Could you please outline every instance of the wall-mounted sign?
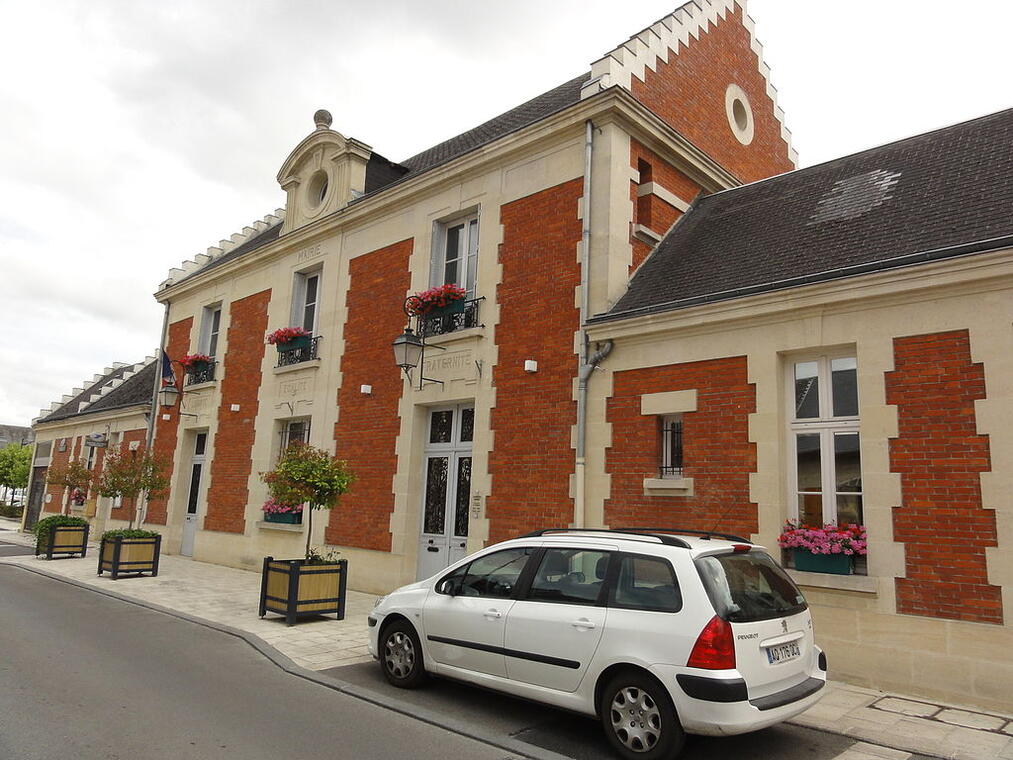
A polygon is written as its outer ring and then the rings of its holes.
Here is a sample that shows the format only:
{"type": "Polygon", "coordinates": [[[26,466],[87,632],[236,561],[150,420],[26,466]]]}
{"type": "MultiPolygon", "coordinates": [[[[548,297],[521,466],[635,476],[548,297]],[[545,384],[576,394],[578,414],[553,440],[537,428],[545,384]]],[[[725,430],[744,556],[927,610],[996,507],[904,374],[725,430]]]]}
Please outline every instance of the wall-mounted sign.
{"type": "Polygon", "coordinates": [[[89,447],[98,448],[105,448],[108,443],[107,436],[102,433],[88,433],[84,439],[84,445],[89,447]]]}

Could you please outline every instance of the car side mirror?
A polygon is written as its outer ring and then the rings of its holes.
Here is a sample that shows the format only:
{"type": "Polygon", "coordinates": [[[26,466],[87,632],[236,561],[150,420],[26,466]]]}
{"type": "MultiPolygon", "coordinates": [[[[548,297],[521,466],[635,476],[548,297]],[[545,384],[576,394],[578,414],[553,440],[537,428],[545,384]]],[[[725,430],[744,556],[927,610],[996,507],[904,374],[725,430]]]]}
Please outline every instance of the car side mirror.
{"type": "Polygon", "coordinates": [[[439,593],[445,594],[451,596],[456,596],[456,589],[454,581],[451,579],[447,579],[440,583],[437,589],[439,593]]]}

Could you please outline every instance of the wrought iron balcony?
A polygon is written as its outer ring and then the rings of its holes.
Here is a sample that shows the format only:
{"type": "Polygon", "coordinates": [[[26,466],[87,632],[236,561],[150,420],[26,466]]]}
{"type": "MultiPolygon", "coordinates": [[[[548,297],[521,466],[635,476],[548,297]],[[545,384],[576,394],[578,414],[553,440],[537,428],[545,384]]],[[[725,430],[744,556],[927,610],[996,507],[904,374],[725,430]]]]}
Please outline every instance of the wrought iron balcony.
{"type": "Polygon", "coordinates": [[[418,331],[421,336],[428,337],[446,334],[465,329],[479,326],[479,304],[485,297],[465,301],[463,311],[451,314],[439,314],[422,316],[418,318],[418,331]]]}
{"type": "Polygon", "coordinates": [[[205,364],[191,366],[186,372],[184,385],[187,386],[210,382],[215,379],[215,371],[217,362],[211,361],[205,364]]]}
{"type": "Polygon", "coordinates": [[[318,346],[322,336],[313,336],[310,340],[308,345],[299,346],[292,348],[279,349],[277,367],[281,367],[293,365],[317,359],[318,357],[318,346]]]}

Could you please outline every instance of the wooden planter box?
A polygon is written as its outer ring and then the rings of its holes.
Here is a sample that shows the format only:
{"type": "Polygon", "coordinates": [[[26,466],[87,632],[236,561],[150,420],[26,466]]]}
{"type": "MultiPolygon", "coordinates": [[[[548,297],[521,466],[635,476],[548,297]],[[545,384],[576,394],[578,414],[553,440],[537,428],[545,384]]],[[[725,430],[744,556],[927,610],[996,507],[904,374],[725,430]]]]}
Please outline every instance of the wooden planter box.
{"type": "Polygon", "coordinates": [[[338,620],[344,619],[347,576],[347,560],[343,559],[334,564],[318,565],[306,565],[304,559],[286,560],[276,560],[272,557],[265,557],[263,563],[259,613],[262,619],[268,611],[284,615],[289,626],[294,625],[299,617],[312,616],[335,613],[338,620]]]}
{"type": "Polygon", "coordinates": [[[843,554],[813,554],[807,550],[795,548],[794,553],[794,564],[796,570],[803,571],[847,575],[852,574],[853,570],[852,556],[843,554]]]}
{"type": "Polygon", "coordinates": [[[67,555],[80,554],[83,559],[86,555],[89,531],[89,526],[53,526],[48,533],[42,536],[36,544],[35,555],[45,554],[47,560],[53,559],[54,555],[67,555]]]}
{"type": "Polygon", "coordinates": [[[122,575],[131,575],[138,576],[144,573],[150,573],[153,577],[158,575],[161,535],[152,537],[140,538],[122,538],[102,539],[98,567],[98,576],[106,571],[110,572],[112,580],[116,580],[122,575]]]}

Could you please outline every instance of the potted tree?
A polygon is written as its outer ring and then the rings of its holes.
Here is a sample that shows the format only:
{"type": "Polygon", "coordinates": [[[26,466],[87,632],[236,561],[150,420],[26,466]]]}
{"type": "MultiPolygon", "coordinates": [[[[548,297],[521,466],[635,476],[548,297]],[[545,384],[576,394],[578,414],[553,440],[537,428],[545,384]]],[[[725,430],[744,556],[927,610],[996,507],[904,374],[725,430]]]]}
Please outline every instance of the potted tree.
{"type": "Polygon", "coordinates": [[[36,538],[35,557],[44,554],[47,560],[52,560],[56,554],[65,555],[80,554],[82,558],[86,557],[89,528],[89,522],[82,517],[60,514],[50,516],[39,521],[33,528],[36,538]]]}
{"type": "Polygon", "coordinates": [[[853,573],[854,557],[867,554],[867,534],[864,526],[852,524],[845,526],[829,524],[816,528],[788,521],[778,539],[781,548],[793,550],[795,570],[836,574],[849,574],[853,573]]]}
{"type": "Polygon", "coordinates": [[[65,514],[69,513],[70,506],[83,506],[86,498],[88,488],[92,480],[92,473],[80,460],[73,460],[62,466],[51,466],[47,473],[47,483],[51,485],[57,485],[68,489],[68,502],[61,511],[65,514]]]}
{"type": "Polygon", "coordinates": [[[286,449],[274,470],[261,474],[274,502],[287,505],[304,504],[308,506],[304,557],[300,559],[277,560],[270,556],[264,558],[259,609],[261,619],[269,611],[284,615],[289,626],[294,625],[299,617],[334,613],[339,621],[344,618],[347,577],[347,560],[336,558],[334,551],[324,555],[311,548],[313,511],[334,508],[340,496],[348,490],[354,478],[346,463],[323,450],[301,443],[294,443],[286,449]]]}
{"type": "Polygon", "coordinates": [[[136,515],[137,497],[142,493],[148,496],[163,493],[169,485],[169,479],[166,473],[167,469],[164,460],[150,452],[126,451],[110,452],[106,457],[98,487],[99,494],[105,497],[114,498],[121,497],[133,500],[128,527],[132,529],[136,515]]]}

